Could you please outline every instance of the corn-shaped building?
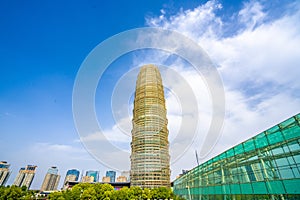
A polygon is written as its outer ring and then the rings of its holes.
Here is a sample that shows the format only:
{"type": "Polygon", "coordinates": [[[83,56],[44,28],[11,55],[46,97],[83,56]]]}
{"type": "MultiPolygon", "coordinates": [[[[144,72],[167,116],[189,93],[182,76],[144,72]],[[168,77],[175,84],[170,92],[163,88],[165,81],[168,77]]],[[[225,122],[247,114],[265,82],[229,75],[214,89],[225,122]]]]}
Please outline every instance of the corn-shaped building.
{"type": "Polygon", "coordinates": [[[168,134],[165,102],[163,85],[160,73],[157,67],[153,65],[144,65],[140,70],[136,84],[136,88],[134,101],[132,138],[131,147],[131,170],[130,174],[131,186],[139,186],[143,188],[151,188],[164,186],[166,187],[170,187],[170,162],[169,149],[168,134]]]}

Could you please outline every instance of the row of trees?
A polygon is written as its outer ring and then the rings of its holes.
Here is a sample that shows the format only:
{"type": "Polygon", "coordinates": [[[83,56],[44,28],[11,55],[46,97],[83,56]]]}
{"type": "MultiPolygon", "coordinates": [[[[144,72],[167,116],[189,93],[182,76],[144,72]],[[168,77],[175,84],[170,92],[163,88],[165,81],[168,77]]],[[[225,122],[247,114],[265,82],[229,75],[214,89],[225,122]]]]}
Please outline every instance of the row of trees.
{"type": "Polygon", "coordinates": [[[38,191],[28,190],[27,190],[26,186],[22,186],[21,188],[13,185],[14,186],[10,186],[4,187],[5,186],[0,186],[0,200],[7,200],[24,199],[28,199],[28,200],[33,198],[38,191]]]}
{"type": "Polygon", "coordinates": [[[161,188],[147,189],[148,188],[143,189],[139,187],[129,187],[131,188],[124,187],[119,190],[115,190],[111,185],[107,184],[95,184],[81,183],[76,185],[70,190],[56,192],[52,193],[48,196],[50,200],[79,200],[77,199],[86,200],[135,200],[164,199],[168,199],[179,200],[183,199],[174,195],[170,188],[160,187],[161,188]]]}
{"type": "MultiPolygon", "coordinates": [[[[161,187],[159,188],[149,189],[147,188],[143,189],[139,187],[131,187],[129,188],[125,187],[119,190],[115,190],[111,185],[107,184],[103,184],[97,183],[98,184],[83,183],[79,183],[69,190],[61,191],[54,192],[48,195],[47,199],[52,200],[143,200],[166,199],[181,200],[183,199],[173,194],[170,188],[161,187]]],[[[5,186],[0,186],[0,200],[10,200],[21,199],[25,200],[36,199],[46,199],[42,195],[38,195],[38,191],[28,190],[24,185],[23,187],[11,186],[3,187],[5,186]]]]}

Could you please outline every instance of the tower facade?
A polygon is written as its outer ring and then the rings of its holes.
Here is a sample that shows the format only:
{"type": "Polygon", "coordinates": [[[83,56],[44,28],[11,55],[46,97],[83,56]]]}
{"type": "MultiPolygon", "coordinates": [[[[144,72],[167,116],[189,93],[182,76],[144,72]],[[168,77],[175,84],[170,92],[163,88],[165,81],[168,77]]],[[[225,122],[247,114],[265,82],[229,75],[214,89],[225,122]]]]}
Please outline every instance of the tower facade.
{"type": "Polygon", "coordinates": [[[85,179],[90,181],[91,182],[98,182],[99,180],[99,171],[90,170],[86,172],[86,177],[85,175],[86,178],[85,179]],[[89,177],[91,178],[88,178],[89,177]]]}
{"type": "Polygon", "coordinates": [[[57,187],[59,183],[60,177],[59,173],[58,175],[58,171],[57,167],[56,167],[52,166],[54,167],[49,168],[47,174],[45,176],[41,189],[41,191],[50,191],[57,190],[57,187]]]}
{"type": "Polygon", "coordinates": [[[0,186],[4,186],[6,183],[8,179],[10,174],[10,169],[9,171],[10,164],[9,164],[5,161],[0,161],[0,186]]]}
{"type": "Polygon", "coordinates": [[[37,166],[31,165],[27,165],[26,167],[22,167],[19,171],[19,172],[13,184],[19,187],[26,186],[28,190],[29,189],[35,175],[35,173],[37,166]]]}
{"type": "Polygon", "coordinates": [[[79,180],[79,176],[80,174],[79,170],[75,169],[71,169],[67,171],[66,176],[64,181],[64,185],[63,188],[66,189],[68,188],[68,184],[66,183],[71,182],[75,182],[79,180]]]}
{"type": "Polygon", "coordinates": [[[106,177],[110,177],[110,182],[113,183],[115,182],[116,178],[116,172],[114,171],[106,171],[106,177]]]}
{"type": "Polygon", "coordinates": [[[152,188],[164,186],[166,187],[170,187],[170,162],[169,149],[168,134],[165,102],[163,85],[160,73],[157,67],[153,65],[146,65],[141,67],[137,80],[135,93],[133,115],[132,124],[133,122],[131,149],[131,165],[130,178],[132,186],[139,186],[143,188],[152,188]]]}

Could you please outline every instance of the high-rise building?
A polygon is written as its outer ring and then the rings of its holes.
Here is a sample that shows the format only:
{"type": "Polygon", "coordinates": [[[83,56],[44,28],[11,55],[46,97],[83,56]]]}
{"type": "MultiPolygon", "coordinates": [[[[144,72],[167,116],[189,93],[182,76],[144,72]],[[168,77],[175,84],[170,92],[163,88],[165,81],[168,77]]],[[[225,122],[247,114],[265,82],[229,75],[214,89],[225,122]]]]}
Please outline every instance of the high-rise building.
{"type": "Polygon", "coordinates": [[[170,162],[169,149],[168,134],[165,101],[164,94],[164,90],[160,73],[157,67],[153,65],[146,65],[141,67],[140,71],[137,78],[134,102],[133,117],[132,124],[133,122],[131,149],[131,165],[130,180],[132,186],[139,186],[143,188],[151,188],[164,186],[166,187],[170,187],[170,162]]]}
{"type": "Polygon", "coordinates": [[[41,189],[41,191],[50,191],[57,190],[57,187],[60,179],[60,175],[58,173],[58,168],[54,166],[53,165],[50,169],[49,167],[47,174],[45,176],[41,189]]]}
{"type": "Polygon", "coordinates": [[[121,173],[121,177],[122,176],[126,177],[126,181],[130,181],[130,171],[122,171],[121,173]]]}
{"type": "Polygon", "coordinates": [[[118,176],[116,180],[116,182],[127,182],[127,178],[124,176],[118,176]]]}
{"type": "Polygon", "coordinates": [[[67,171],[66,176],[64,182],[65,183],[68,181],[78,181],[79,179],[79,174],[80,174],[79,170],[75,169],[71,169],[67,171]]]}
{"type": "Polygon", "coordinates": [[[107,171],[106,173],[106,177],[110,177],[110,182],[113,183],[115,182],[116,176],[116,172],[114,171],[107,171]]]}
{"type": "Polygon", "coordinates": [[[94,177],[92,176],[83,176],[81,180],[82,183],[91,183],[95,182],[94,179],[94,177]]]}
{"type": "Polygon", "coordinates": [[[86,176],[91,177],[93,177],[93,182],[98,182],[99,180],[99,171],[96,171],[90,170],[86,172],[86,176]]]}
{"type": "Polygon", "coordinates": [[[6,183],[8,179],[10,174],[10,169],[9,171],[10,164],[9,164],[5,161],[0,161],[0,186],[4,186],[6,183]]]}
{"type": "Polygon", "coordinates": [[[102,182],[105,183],[109,183],[110,181],[110,177],[105,176],[103,177],[102,178],[102,182]]]}
{"type": "Polygon", "coordinates": [[[37,166],[33,165],[27,165],[26,167],[22,167],[19,171],[19,172],[13,184],[19,187],[26,186],[28,190],[29,189],[35,175],[35,173],[37,166]]]}

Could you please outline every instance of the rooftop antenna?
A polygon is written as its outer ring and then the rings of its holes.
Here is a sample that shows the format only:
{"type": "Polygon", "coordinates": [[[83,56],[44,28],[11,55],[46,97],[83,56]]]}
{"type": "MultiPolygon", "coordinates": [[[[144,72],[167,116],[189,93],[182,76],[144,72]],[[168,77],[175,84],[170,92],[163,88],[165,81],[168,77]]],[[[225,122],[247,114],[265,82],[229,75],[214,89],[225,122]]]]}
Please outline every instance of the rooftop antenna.
{"type": "Polygon", "coordinates": [[[197,163],[197,166],[199,166],[199,161],[198,157],[197,150],[195,150],[196,159],[197,163]]]}

